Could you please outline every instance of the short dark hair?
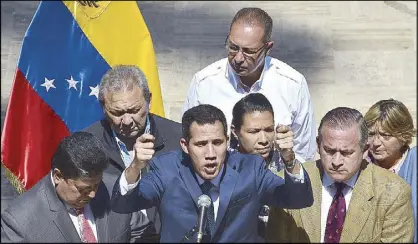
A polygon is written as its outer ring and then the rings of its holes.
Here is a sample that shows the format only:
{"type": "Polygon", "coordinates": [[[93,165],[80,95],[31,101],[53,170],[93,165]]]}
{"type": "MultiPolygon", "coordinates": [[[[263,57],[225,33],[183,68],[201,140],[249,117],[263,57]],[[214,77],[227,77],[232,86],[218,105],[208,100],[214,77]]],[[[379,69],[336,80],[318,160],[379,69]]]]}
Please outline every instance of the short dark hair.
{"type": "Polygon", "coordinates": [[[225,116],[223,112],[215,106],[207,104],[202,104],[191,108],[184,113],[182,119],[182,131],[183,137],[188,143],[191,137],[190,132],[191,123],[196,122],[198,125],[213,124],[217,121],[221,122],[223,126],[224,131],[224,135],[227,136],[227,125],[225,116]]]}
{"type": "Polygon", "coordinates": [[[245,114],[254,112],[258,111],[259,112],[270,112],[273,116],[274,119],[274,114],[272,106],[268,99],[262,94],[260,93],[251,93],[244,97],[240,100],[234,105],[232,113],[233,116],[232,120],[232,124],[237,129],[235,130],[240,130],[241,127],[243,123],[243,118],[245,114]]]}
{"type": "Polygon", "coordinates": [[[96,176],[103,173],[108,164],[108,158],[105,153],[102,144],[96,137],[89,133],[85,132],[75,132],[75,133],[63,139],[59,144],[52,158],[52,169],[59,169],[65,179],[71,179],[88,178],[96,176]]]}
{"type": "Polygon", "coordinates": [[[364,118],[362,114],[358,110],[346,107],[338,107],[333,109],[326,113],[326,115],[322,119],[319,126],[318,131],[318,136],[319,142],[322,142],[322,135],[323,127],[345,130],[344,129],[350,128],[355,125],[357,125],[359,129],[360,138],[359,143],[360,141],[360,146],[363,150],[367,144],[368,136],[368,129],[364,118]]]}
{"type": "Polygon", "coordinates": [[[273,22],[272,18],[263,10],[259,8],[256,8],[253,7],[249,8],[243,8],[237,12],[233,19],[231,23],[229,32],[231,32],[232,26],[234,24],[238,22],[241,22],[249,26],[253,26],[257,25],[258,26],[263,27],[264,31],[263,42],[267,42],[271,41],[272,34],[273,22]]]}

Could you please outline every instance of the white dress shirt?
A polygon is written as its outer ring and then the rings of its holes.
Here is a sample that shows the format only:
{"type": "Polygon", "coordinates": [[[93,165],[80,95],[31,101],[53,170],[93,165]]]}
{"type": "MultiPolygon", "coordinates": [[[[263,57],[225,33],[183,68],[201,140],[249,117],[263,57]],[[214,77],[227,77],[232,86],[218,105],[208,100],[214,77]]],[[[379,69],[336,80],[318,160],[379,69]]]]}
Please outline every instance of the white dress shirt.
{"type": "Polygon", "coordinates": [[[233,107],[238,101],[249,93],[254,93],[259,92],[266,96],[272,105],[274,112],[274,118],[275,124],[290,125],[294,134],[294,152],[303,159],[301,162],[314,159],[316,148],[316,136],[313,109],[308,88],[307,83],[303,75],[288,65],[274,58],[267,56],[265,59],[265,65],[259,80],[255,82],[248,92],[245,91],[244,86],[239,77],[233,73],[226,57],[208,66],[195,74],[191,83],[183,108],[183,113],[187,110],[200,104],[210,104],[215,106],[222,110],[226,117],[229,131],[232,119],[232,111],[233,107]]]}
{"type": "MultiPolygon", "coordinates": [[[[94,216],[90,207],[90,205],[89,203],[84,206],[83,213],[95,236],[96,240],[98,240],[97,233],[97,231],[94,216]]],[[[80,238],[81,239],[82,239],[81,232],[80,224],[79,224],[77,216],[75,212],[76,211],[69,210],[68,213],[71,220],[80,238]]],[[[53,176],[51,172],[51,180],[54,187],[55,187],[55,184],[53,180],[53,176]]]]}
{"type": "MultiPolygon", "coordinates": [[[[324,241],[327,217],[328,217],[328,212],[337,189],[332,178],[324,171],[322,182],[322,190],[321,213],[321,243],[325,242],[324,241]]],[[[346,205],[346,212],[347,212],[352,195],[352,191],[358,177],[359,171],[348,180],[343,182],[347,185],[342,192],[344,196],[346,205]]]]}

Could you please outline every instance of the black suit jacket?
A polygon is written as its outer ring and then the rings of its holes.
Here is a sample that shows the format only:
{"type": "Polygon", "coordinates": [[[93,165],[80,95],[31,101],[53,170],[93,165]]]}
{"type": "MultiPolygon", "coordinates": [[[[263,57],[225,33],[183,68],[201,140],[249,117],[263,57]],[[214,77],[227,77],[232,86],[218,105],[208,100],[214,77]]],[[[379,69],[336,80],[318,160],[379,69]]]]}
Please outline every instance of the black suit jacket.
{"type": "MultiPolygon", "coordinates": [[[[68,213],[67,208],[57,195],[51,179],[51,174],[49,173],[32,188],[28,191],[17,197],[1,215],[1,242],[52,242],[56,243],[63,242],[81,242],[80,238],[68,213]]],[[[98,242],[114,243],[119,242],[123,243],[136,241],[135,235],[141,235],[145,229],[140,215],[137,212],[132,214],[119,214],[110,210],[110,198],[112,189],[117,177],[113,175],[104,174],[95,197],[90,202],[90,206],[94,216],[95,220],[98,238],[98,242]]]]}
{"type": "MultiPolygon", "coordinates": [[[[162,153],[181,148],[179,142],[182,136],[181,131],[181,124],[161,117],[153,114],[149,113],[150,124],[151,128],[151,133],[155,138],[155,157],[162,153]]],[[[105,149],[106,154],[110,157],[111,160],[105,172],[119,176],[126,167],[120,154],[119,148],[112,132],[111,127],[108,121],[105,119],[95,123],[84,130],[85,131],[93,134],[101,141],[105,149]]],[[[156,232],[160,234],[161,224],[159,215],[155,207],[147,209],[147,215],[149,220],[154,223],[156,232]]]]}

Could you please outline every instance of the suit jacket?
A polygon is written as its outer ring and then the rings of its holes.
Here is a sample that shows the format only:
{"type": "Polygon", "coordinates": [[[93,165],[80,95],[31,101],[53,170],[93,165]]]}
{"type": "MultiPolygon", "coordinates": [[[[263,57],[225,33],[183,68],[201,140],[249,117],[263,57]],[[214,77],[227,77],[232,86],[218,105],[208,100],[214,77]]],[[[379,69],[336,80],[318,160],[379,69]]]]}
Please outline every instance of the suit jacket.
{"type": "MultiPolygon", "coordinates": [[[[17,197],[1,215],[1,242],[82,242],[68,213],[67,208],[58,196],[51,180],[51,174],[47,174],[44,178],[28,191],[17,197]]],[[[90,202],[91,209],[95,218],[97,233],[99,242],[128,242],[133,241],[136,237],[130,235],[141,235],[144,229],[140,223],[142,218],[136,213],[131,219],[131,214],[122,214],[111,211],[110,206],[110,197],[112,188],[117,178],[116,176],[104,174],[103,179],[99,186],[95,197],[90,202]]]]}
{"type": "MultiPolygon", "coordinates": [[[[178,123],[153,114],[149,113],[151,132],[155,139],[155,156],[168,151],[180,148],[181,130],[181,125],[178,123]]],[[[105,148],[105,152],[111,159],[108,167],[105,172],[119,176],[125,168],[125,165],[121,156],[119,148],[112,132],[111,127],[108,121],[105,119],[95,123],[84,130],[93,134],[101,141],[105,148]]],[[[148,219],[154,224],[156,233],[160,233],[161,225],[159,215],[154,207],[146,210],[148,219]]],[[[144,237],[146,240],[151,241],[156,238],[160,237],[151,237],[144,237]]]]}
{"type": "MultiPolygon", "coordinates": [[[[347,212],[341,236],[340,242],[362,242],[366,243],[377,242],[384,242],[388,243],[401,242],[411,242],[414,228],[411,201],[411,190],[407,183],[397,175],[377,166],[364,161],[360,169],[359,175],[353,190],[349,206],[347,212]]],[[[271,242],[312,242],[316,243],[320,242],[321,226],[321,215],[322,181],[323,169],[319,160],[316,162],[308,162],[303,164],[310,177],[312,183],[314,202],[311,207],[298,210],[294,210],[273,208],[270,213],[266,241],[271,242]]]]}
{"type": "MultiPolygon", "coordinates": [[[[257,240],[258,233],[257,228],[259,210],[261,206],[266,204],[292,208],[303,208],[311,205],[313,201],[309,178],[305,171],[305,184],[295,183],[286,175],[284,179],[275,175],[268,170],[264,161],[260,156],[240,153],[228,153],[223,168],[219,196],[219,207],[217,212],[216,225],[212,242],[253,242],[257,240]]],[[[161,242],[180,242],[187,232],[197,223],[198,213],[198,206],[197,201],[202,192],[195,175],[190,157],[180,151],[173,151],[153,158],[150,165],[150,171],[138,184],[139,189],[134,190],[132,194],[120,195],[119,179],[115,185],[112,200],[112,208],[117,212],[131,211],[152,206],[158,206],[162,221],[161,242]]],[[[195,242],[197,236],[193,235],[189,240],[195,242]]]]}

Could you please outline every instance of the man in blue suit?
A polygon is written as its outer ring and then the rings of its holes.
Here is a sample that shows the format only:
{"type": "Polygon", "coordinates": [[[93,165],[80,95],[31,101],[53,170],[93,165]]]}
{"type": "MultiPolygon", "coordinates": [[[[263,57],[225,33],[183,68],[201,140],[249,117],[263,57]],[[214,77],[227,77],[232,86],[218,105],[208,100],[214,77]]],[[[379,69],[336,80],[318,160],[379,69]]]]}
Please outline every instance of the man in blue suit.
{"type": "MultiPolygon", "coordinates": [[[[183,138],[179,141],[183,151],[173,151],[154,157],[153,142],[154,138],[150,134],[145,134],[138,138],[135,148],[135,158],[133,163],[125,169],[120,178],[115,185],[112,200],[112,206],[115,212],[131,212],[157,205],[161,218],[162,227],[161,234],[161,242],[180,242],[186,234],[196,224],[198,217],[198,206],[197,201],[200,195],[207,194],[212,200],[212,204],[208,210],[206,222],[206,235],[204,241],[217,242],[255,242],[258,236],[257,227],[259,210],[262,205],[269,205],[297,209],[313,205],[313,198],[311,186],[307,173],[296,159],[286,161],[286,171],[284,179],[275,175],[267,169],[265,162],[260,156],[256,155],[227,152],[227,125],[225,117],[221,110],[211,105],[198,105],[185,112],[182,119],[183,138]],[[150,172],[141,177],[141,169],[147,166],[150,162],[150,172]]],[[[192,236],[189,240],[196,242],[196,237],[192,236]]]]}

